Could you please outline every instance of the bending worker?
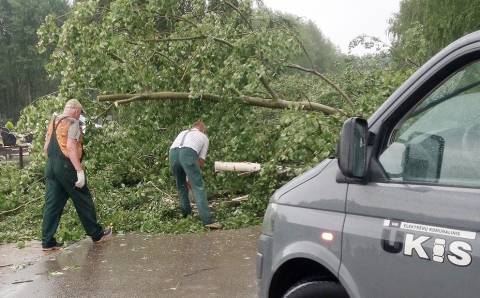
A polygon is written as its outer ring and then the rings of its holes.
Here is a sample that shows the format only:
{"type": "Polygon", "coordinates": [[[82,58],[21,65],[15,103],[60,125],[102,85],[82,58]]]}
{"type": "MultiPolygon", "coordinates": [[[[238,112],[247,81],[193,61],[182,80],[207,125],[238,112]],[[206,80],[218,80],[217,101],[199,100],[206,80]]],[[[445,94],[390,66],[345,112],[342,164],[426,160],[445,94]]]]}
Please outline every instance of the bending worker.
{"type": "Polygon", "coordinates": [[[169,157],[170,167],[175,177],[180,199],[180,206],[184,217],[190,215],[192,211],[188,196],[187,181],[187,176],[190,183],[195,201],[203,224],[207,227],[212,228],[219,228],[222,226],[218,223],[213,223],[212,217],[209,208],[205,189],[200,168],[204,167],[209,144],[208,138],[206,134],[206,125],[202,122],[195,122],[189,130],[182,131],[176,138],[170,148],[169,157]]]}
{"type": "Polygon", "coordinates": [[[54,237],[68,197],[72,199],[73,203],[84,229],[94,242],[106,241],[112,234],[112,229],[108,228],[104,230],[97,220],[96,212],[92,197],[86,182],[85,173],[81,164],[83,151],[82,134],[79,124],[79,118],[83,108],[77,99],[71,99],[65,104],[63,115],[52,118],[48,128],[44,150],[48,157],[45,173],[46,179],[46,200],[44,209],[42,229],[42,247],[44,251],[60,249],[63,244],[57,242],[54,237]]]}

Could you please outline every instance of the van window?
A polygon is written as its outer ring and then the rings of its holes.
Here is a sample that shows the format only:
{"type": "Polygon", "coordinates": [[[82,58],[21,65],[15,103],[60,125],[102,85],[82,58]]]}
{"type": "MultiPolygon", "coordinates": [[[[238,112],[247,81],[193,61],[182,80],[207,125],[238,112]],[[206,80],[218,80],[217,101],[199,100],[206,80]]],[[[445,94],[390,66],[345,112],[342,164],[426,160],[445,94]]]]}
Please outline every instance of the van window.
{"type": "Polygon", "coordinates": [[[480,187],[480,62],[477,61],[465,67],[448,78],[417,104],[399,123],[390,134],[388,145],[379,157],[380,161],[390,180],[401,182],[414,182],[474,187],[480,187]]]}

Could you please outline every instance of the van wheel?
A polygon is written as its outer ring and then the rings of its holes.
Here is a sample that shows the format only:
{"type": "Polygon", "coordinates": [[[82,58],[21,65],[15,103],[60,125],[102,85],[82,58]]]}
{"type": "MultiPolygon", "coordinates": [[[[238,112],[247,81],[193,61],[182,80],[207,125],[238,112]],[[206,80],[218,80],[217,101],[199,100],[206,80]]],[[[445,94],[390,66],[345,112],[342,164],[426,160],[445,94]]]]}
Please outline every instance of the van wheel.
{"type": "Polygon", "coordinates": [[[303,281],[292,286],[282,298],[347,298],[349,297],[347,293],[343,287],[338,283],[331,281],[308,281],[303,281]]]}

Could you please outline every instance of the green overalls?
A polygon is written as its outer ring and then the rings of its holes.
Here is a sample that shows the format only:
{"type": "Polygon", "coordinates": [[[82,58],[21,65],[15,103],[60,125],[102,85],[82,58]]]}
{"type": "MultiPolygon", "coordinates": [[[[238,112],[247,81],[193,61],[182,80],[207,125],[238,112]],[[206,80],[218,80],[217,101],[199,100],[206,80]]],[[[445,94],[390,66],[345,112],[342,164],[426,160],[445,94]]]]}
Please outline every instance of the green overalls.
{"type": "Polygon", "coordinates": [[[95,207],[89,190],[86,183],[84,187],[80,189],[74,186],[77,179],[76,171],[69,158],[64,155],[61,150],[57,141],[56,130],[61,121],[66,118],[62,118],[56,125],[53,119],[53,127],[47,152],[48,158],[45,171],[46,183],[46,198],[43,217],[42,232],[42,247],[47,248],[57,245],[54,235],[57,229],[68,197],[72,199],[75,208],[86,233],[91,237],[93,241],[98,241],[103,235],[103,228],[97,221],[95,207]]]}
{"type": "Polygon", "coordinates": [[[169,155],[170,168],[175,177],[180,199],[180,205],[183,215],[186,216],[192,213],[190,202],[188,196],[188,190],[186,184],[186,176],[191,183],[194,198],[203,224],[206,225],[212,223],[212,217],[210,213],[203,181],[199,165],[198,164],[198,156],[196,151],[187,147],[181,148],[174,148],[170,150],[169,155]]]}

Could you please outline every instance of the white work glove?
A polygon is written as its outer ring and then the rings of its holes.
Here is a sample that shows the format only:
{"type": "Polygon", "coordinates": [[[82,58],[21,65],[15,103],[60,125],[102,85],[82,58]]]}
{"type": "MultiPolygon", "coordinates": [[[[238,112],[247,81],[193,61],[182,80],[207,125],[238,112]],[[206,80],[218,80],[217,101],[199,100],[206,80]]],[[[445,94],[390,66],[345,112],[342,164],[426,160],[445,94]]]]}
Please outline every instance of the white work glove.
{"type": "Polygon", "coordinates": [[[75,186],[78,188],[83,188],[85,184],[85,172],[82,170],[78,171],[77,172],[77,181],[75,182],[75,186]]]}

